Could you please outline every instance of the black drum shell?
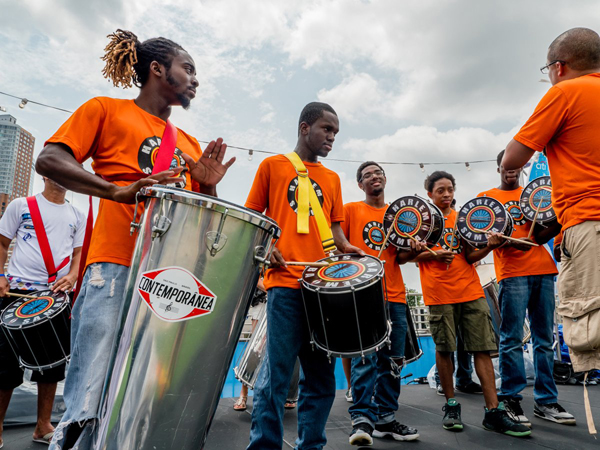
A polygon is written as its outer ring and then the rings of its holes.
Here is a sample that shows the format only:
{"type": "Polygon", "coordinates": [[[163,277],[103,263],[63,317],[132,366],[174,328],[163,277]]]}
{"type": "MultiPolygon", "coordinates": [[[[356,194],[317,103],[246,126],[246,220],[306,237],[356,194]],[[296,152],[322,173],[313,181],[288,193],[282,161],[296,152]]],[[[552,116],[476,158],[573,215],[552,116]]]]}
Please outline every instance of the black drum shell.
{"type": "Polygon", "coordinates": [[[334,356],[357,356],[361,354],[361,341],[364,355],[377,350],[388,339],[389,329],[385,305],[383,284],[381,278],[373,281],[370,286],[355,290],[354,295],[350,289],[337,293],[326,293],[308,289],[303,284],[302,291],[308,317],[309,327],[312,331],[311,337],[320,348],[329,352],[334,356]],[[354,304],[356,299],[356,311],[354,304]]]}
{"type": "MultiPolygon", "coordinates": [[[[425,199],[415,195],[411,196],[400,197],[389,205],[385,213],[383,225],[386,234],[393,225],[396,215],[400,213],[400,209],[409,206],[420,205],[422,209],[427,209],[429,214],[430,220],[426,223],[422,223],[421,226],[414,237],[420,240],[425,241],[428,247],[433,247],[437,245],[444,232],[444,221],[443,214],[439,208],[425,199]]],[[[397,234],[393,231],[390,235],[389,241],[399,249],[410,250],[410,239],[397,234]]]]}
{"type": "Polygon", "coordinates": [[[407,330],[405,341],[405,348],[404,355],[405,363],[409,363],[417,360],[423,355],[423,351],[421,350],[418,335],[417,335],[411,311],[407,304],[406,310],[407,330]]]}

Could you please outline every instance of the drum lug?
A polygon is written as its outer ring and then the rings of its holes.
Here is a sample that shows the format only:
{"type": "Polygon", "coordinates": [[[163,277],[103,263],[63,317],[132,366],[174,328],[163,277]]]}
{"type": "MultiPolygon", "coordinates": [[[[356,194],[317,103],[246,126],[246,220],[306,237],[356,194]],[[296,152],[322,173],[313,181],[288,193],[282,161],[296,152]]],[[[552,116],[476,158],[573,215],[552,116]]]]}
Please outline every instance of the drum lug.
{"type": "MultiPolygon", "coordinates": [[[[262,246],[256,246],[254,249],[254,260],[257,261],[260,268],[265,265],[269,267],[270,263],[269,259],[267,259],[267,253],[266,249],[262,246]]],[[[302,280],[298,280],[299,282],[302,280]]]]}
{"type": "Polygon", "coordinates": [[[136,193],[135,201],[134,214],[133,219],[130,225],[130,235],[133,235],[134,232],[139,231],[139,230],[141,226],[141,215],[140,217],[140,221],[136,222],[139,200],[140,192],[136,193]]]}
{"type": "Polygon", "coordinates": [[[163,235],[169,228],[172,222],[168,217],[164,216],[160,216],[156,222],[152,227],[152,240],[163,235]]]}
{"type": "Polygon", "coordinates": [[[211,231],[207,232],[205,236],[207,248],[210,250],[210,254],[214,257],[225,245],[227,242],[227,236],[222,232],[226,218],[230,209],[225,209],[221,217],[217,231],[211,231]]]}

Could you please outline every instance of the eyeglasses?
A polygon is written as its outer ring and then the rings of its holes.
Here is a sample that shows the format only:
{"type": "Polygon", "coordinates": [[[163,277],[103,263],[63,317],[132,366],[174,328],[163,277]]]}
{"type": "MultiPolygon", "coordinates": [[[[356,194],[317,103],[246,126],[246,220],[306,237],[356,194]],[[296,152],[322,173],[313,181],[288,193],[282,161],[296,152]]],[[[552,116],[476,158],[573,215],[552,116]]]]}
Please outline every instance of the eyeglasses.
{"type": "Polygon", "coordinates": [[[361,181],[363,180],[367,180],[373,177],[374,176],[378,176],[380,177],[385,176],[385,172],[382,170],[377,170],[373,172],[368,172],[362,175],[361,177],[361,181]]]}
{"type": "Polygon", "coordinates": [[[544,74],[548,74],[549,72],[549,68],[553,65],[557,63],[564,64],[562,65],[566,64],[566,62],[561,60],[555,60],[540,68],[541,73],[544,74]]]}

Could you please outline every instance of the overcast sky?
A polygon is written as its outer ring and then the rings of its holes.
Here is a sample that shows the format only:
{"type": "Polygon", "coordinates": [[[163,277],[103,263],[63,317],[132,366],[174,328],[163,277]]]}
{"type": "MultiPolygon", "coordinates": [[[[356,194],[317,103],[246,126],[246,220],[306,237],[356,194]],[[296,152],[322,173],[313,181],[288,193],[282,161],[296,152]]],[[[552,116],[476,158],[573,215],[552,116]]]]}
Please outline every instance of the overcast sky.
{"type": "MultiPolygon", "coordinates": [[[[163,35],[181,44],[195,59],[200,87],[190,110],[174,109],[173,123],[203,141],[222,136],[228,144],[283,153],[295,148],[298,115],[305,104],[315,100],[329,102],[338,112],[341,127],[330,158],[419,163],[494,160],[532,111],[551,84],[540,82],[548,45],[560,33],[578,25],[596,29],[600,20],[600,7],[597,0],[571,2],[510,0],[500,2],[468,1],[331,0],[292,2],[277,0],[217,0],[212,1],[156,0],[0,0],[0,91],[71,110],[95,95],[134,98],[138,89],[115,89],[101,74],[106,35],[119,28],[132,30],[140,40],[163,35]]],[[[18,100],[0,95],[0,104],[36,137],[36,156],[41,150],[44,141],[68,118],[68,114],[31,104],[21,111],[18,100]]],[[[458,205],[499,183],[494,163],[471,164],[471,172],[462,165],[426,165],[425,171],[446,170],[456,175],[458,205]]],[[[219,196],[243,205],[262,154],[255,154],[250,162],[247,153],[232,149],[228,152],[239,158],[219,187],[219,196]]],[[[385,165],[388,177],[387,200],[417,193],[424,195],[423,182],[425,175],[418,166],[385,165]]],[[[340,174],[345,202],[363,199],[354,179],[357,163],[323,161],[329,167],[340,174]]],[[[416,269],[405,269],[407,286],[421,290],[416,269]]],[[[85,198],[75,198],[76,205],[85,207],[85,198]]],[[[34,191],[42,190],[39,176],[34,191]]]]}

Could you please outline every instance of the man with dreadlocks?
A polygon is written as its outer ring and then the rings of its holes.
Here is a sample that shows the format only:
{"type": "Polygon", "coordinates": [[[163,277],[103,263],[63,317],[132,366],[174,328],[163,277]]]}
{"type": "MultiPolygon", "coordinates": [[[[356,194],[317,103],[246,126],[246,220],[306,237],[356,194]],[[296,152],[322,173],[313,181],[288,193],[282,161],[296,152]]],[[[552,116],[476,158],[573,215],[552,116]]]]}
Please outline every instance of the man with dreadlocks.
{"type": "Polygon", "coordinates": [[[133,216],[135,195],[144,185],[175,183],[179,187],[215,196],[216,186],[236,159],[223,163],[226,147],[221,138],[210,143],[202,153],[198,141],[181,130],[176,131],[176,147],[169,170],[152,174],[158,148],[173,105],[188,108],[198,85],[194,60],[181,46],[165,38],[155,38],[140,42],[134,33],[119,30],[112,34],[103,59],[106,63],[103,73],[116,86],[131,87],[133,83],[141,89],[135,101],[101,97],[92,99],[79,108],[47,142],[37,161],[36,170],[68,189],[101,198],[97,219],[91,238],[81,290],[72,312],[71,360],[64,391],[67,409],[54,434],[51,449],[91,448],[99,414],[98,408],[114,340],[122,298],[135,240],[129,233],[129,224],[133,216]],[[84,170],[80,164],[90,158],[96,175],[84,170]]]}

